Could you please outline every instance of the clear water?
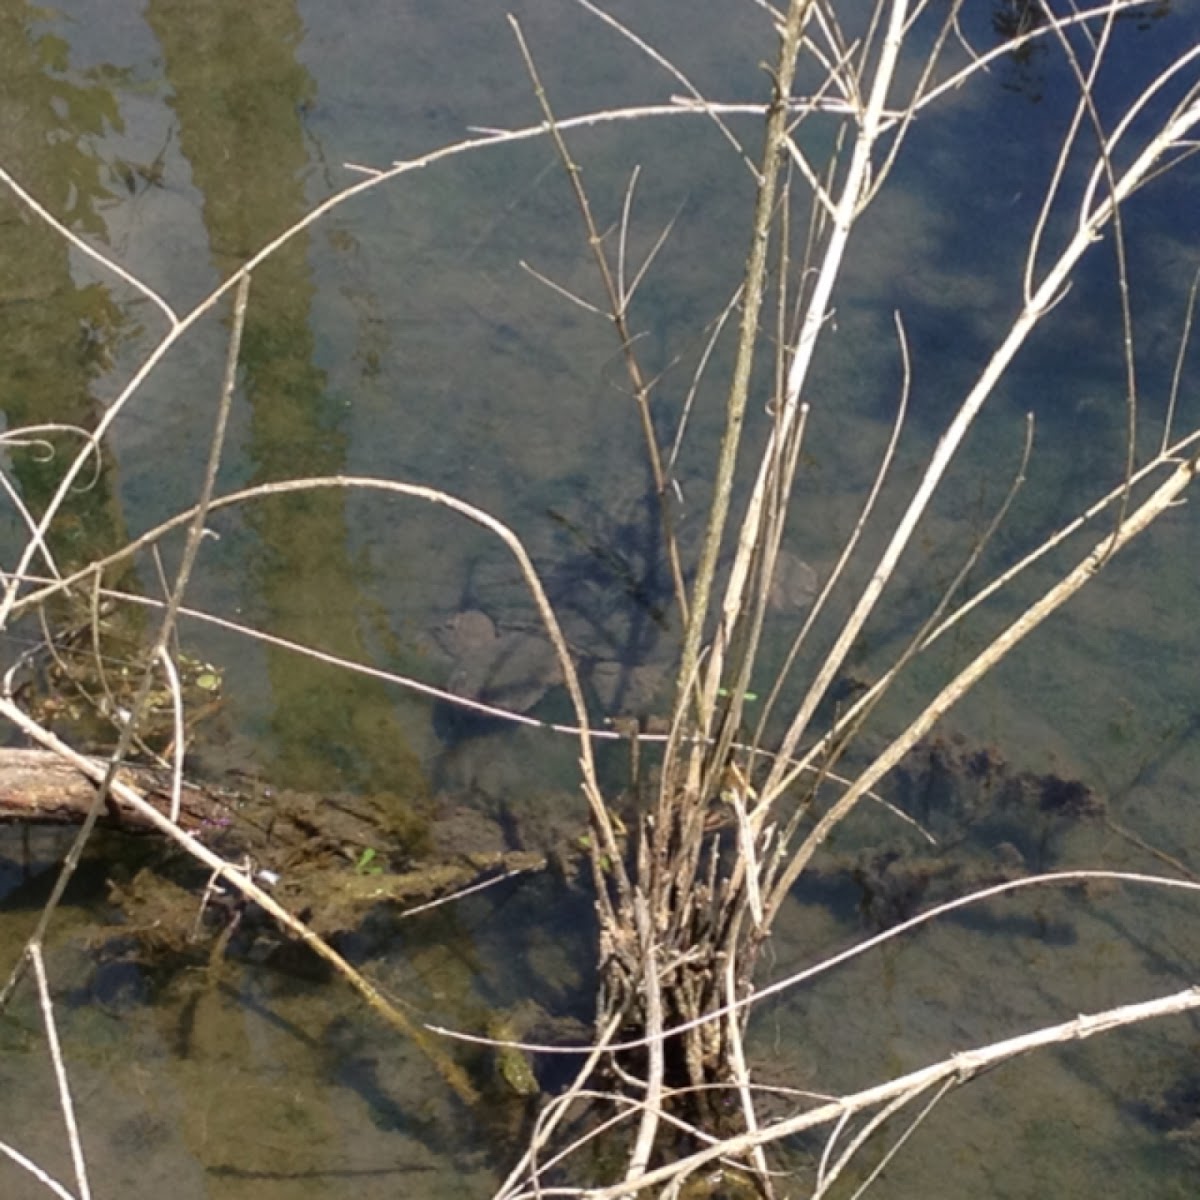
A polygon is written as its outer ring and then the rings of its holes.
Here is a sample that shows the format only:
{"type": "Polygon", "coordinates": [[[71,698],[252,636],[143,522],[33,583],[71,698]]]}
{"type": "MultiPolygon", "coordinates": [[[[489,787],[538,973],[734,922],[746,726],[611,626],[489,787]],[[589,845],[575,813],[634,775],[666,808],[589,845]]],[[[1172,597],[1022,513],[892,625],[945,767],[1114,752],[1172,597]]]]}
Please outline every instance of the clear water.
{"type": "MultiPolygon", "coordinates": [[[[443,487],[501,517],[524,537],[585,661],[667,661],[672,641],[587,547],[602,543],[636,566],[649,554],[639,433],[607,323],[551,293],[521,263],[592,300],[598,294],[568,190],[546,145],[535,143],[450,159],[347,203],[294,241],[255,276],[224,490],[303,474],[369,474],[443,487]]],[[[537,110],[501,10],[487,5],[116,4],[3,11],[1,163],[51,209],[186,311],[244,258],[356,175],[345,163],[386,166],[485,128],[536,122],[537,110]]],[[[510,1157],[524,1111],[515,1103],[464,1110],[422,1056],[333,985],[275,963],[147,972],[127,962],[105,895],[106,865],[126,879],[152,850],[105,841],[55,931],[51,960],[95,1193],[206,1198],[485,1195],[510,1157]]],[[[821,572],[849,527],[892,418],[899,379],[891,310],[902,308],[916,361],[913,413],[891,494],[896,504],[1014,306],[1021,265],[1012,242],[1028,228],[1063,119],[1061,83],[1039,58],[1007,65],[916,124],[908,156],[862,225],[813,390],[817,407],[791,547],[821,572]]],[[[867,1083],[981,1041],[1184,985],[1199,950],[1192,903],[1120,892],[1102,897],[1032,895],[935,928],[764,1009],[754,1034],[787,1083],[829,1091],[867,1083]]],[[[1185,860],[1199,833],[1193,811],[1196,521],[1182,508],[1128,553],[956,712],[951,727],[1026,770],[1086,779],[1121,825],[1185,860]]],[[[431,634],[450,612],[481,606],[517,626],[535,618],[503,549],[476,527],[407,499],[333,491],[216,515],[192,597],[195,605],[340,655],[446,683],[431,634]]],[[[575,812],[572,745],[539,732],[448,738],[444,713],[423,698],[194,624],[188,642],[225,670],[224,742],[205,751],[214,767],[243,766],[280,786],[388,797],[402,811],[575,812]]],[[[1195,1151],[1145,1122],[1142,1105],[1187,1074],[1196,1032],[1179,1020],[1016,1064],[946,1099],[885,1175],[889,1196],[1185,1195],[1195,1151]]],[[[1026,410],[1039,421],[1028,481],[986,564],[1001,566],[1107,486],[1121,460],[1123,422],[1110,261],[1098,253],[979,424],[879,622],[851,665],[863,674],[896,650],[995,508],[1015,469],[1026,410]]],[[[744,253],[749,178],[704,120],[584,131],[572,139],[603,225],[615,219],[632,168],[641,166],[630,251],[644,254],[670,219],[674,229],[632,310],[648,370],[662,371],[662,429],[684,397],[704,332],[734,288],[744,253]]],[[[93,422],[163,330],[157,312],[5,200],[0,203],[0,375],[7,427],[48,419],[93,422]]],[[[587,1018],[592,949],[587,906],[538,879],[357,941],[349,948],[389,989],[441,1023],[479,1029],[489,1010],[531,995],[549,1011],[587,1018]]],[[[75,507],[58,553],[117,544],[189,503],[199,479],[225,352],[226,312],[215,311],[172,351],[114,427],[106,471],[75,507]]],[[[1145,355],[1143,441],[1155,441],[1198,238],[1188,165],[1130,209],[1136,311],[1145,355]]],[[[540,2],[516,7],[560,115],[661,97],[679,88],[576,8],[540,2]]],[[[758,96],[767,37],[761,11],[696,22],[687,4],[624,12],[713,96],[758,96]]],[[[35,1009],[28,995],[0,1023],[0,1134],[65,1180],[69,1168],[35,1009]]],[[[767,967],[780,973],[858,935],[857,897],[834,859],[789,912],[767,967]]],[[[688,541],[704,513],[716,418],[701,404],[678,467],[688,541]]],[[[11,962],[45,892],[45,875],[22,871],[12,838],[0,939],[11,962]]],[[[1156,867],[1113,832],[1056,831],[1055,862],[1156,867]]],[[[880,719],[878,739],[984,636],[979,630],[919,666],[880,719]]],[[[1174,11],[1128,35],[1131,55],[1161,57],[1198,33],[1196,14],[1174,11]]],[[[44,1195],[17,1169],[0,1164],[4,1196],[44,1195]]],[[[892,838],[888,825],[866,823],[846,856],[892,838]]],[[[31,861],[42,870],[62,847],[58,835],[37,834],[31,861]]],[[[47,485],[26,459],[12,461],[26,496],[47,485]]],[[[713,398],[728,355],[720,352],[702,398],[713,398]]]]}

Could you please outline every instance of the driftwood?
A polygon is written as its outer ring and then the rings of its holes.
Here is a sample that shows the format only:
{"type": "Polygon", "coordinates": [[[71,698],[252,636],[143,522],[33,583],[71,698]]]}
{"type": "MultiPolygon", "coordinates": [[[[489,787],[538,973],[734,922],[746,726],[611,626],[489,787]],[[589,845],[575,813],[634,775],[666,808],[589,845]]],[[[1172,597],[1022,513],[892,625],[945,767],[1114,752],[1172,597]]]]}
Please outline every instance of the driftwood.
{"type": "MultiPolygon", "coordinates": [[[[97,789],[91,781],[51,751],[16,748],[0,748],[0,821],[45,824],[81,824],[96,799],[97,789]]],[[[181,793],[180,826],[191,834],[229,823],[229,803],[214,793],[186,782],[181,793]]],[[[118,778],[143,794],[144,798],[166,815],[170,807],[170,782],[165,771],[132,765],[123,767],[118,778]]],[[[136,832],[150,832],[155,828],[140,812],[112,797],[101,817],[102,822],[136,832]]],[[[104,760],[96,760],[99,766],[104,767],[104,760]]]]}
{"type": "MultiPolygon", "coordinates": [[[[291,909],[308,913],[310,925],[321,934],[354,928],[366,910],[385,904],[409,909],[506,876],[540,870],[547,864],[543,853],[479,845],[405,864],[402,871],[380,869],[397,837],[384,816],[368,798],[319,796],[251,787],[218,790],[187,781],[181,790],[179,825],[231,860],[251,859],[261,878],[273,879],[275,895],[291,909]]],[[[96,799],[96,785],[50,751],[10,748],[0,750],[0,823],[81,824],[96,799]]],[[[169,773],[153,767],[126,765],[118,776],[166,816],[171,807],[169,773]]],[[[111,797],[100,819],[104,825],[134,833],[154,833],[155,827],[135,809],[111,797]]]]}

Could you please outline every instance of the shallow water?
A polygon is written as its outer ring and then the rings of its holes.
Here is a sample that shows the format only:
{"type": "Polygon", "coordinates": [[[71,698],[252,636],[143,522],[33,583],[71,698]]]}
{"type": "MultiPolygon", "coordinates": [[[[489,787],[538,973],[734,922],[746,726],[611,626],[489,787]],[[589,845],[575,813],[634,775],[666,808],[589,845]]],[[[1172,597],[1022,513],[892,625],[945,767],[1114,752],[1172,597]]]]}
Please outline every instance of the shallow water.
{"type": "MultiPolygon", "coordinates": [[[[534,143],[448,159],[348,203],[301,235],[255,275],[223,490],[307,474],[377,475],[446,488],[511,523],[528,545],[583,663],[596,710],[659,708],[674,631],[657,613],[666,585],[645,575],[655,551],[637,423],[607,322],[562,300],[520,263],[591,299],[598,293],[569,193],[547,147],[534,143]]],[[[4,10],[1,163],[53,210],[185,311],[246,257],[367,166],[412,158],[478,128],[534,123],[538,112],[499,8],[468,5],[150,4],[107,4],[103,29],[90,6],[4,10]]],[[[95,1193],[217,1198],[486,1195],[511,1156],[525,1112],[517,1099],[465,1111],[419,1051],[375,1022],[346,992],[249,935],[219,971],[200,953],[171,968],[140,967],[107,902],[105,875],[127,880],[156,849],[104,840],[55,930],[50,962],[95,1193]]],[[[906,498],[923,455],[1013,308],[1020,268],[1007,246],[1031,221],[1060,126],[1061,87],[1036,58],[1026,69],[1006,64],[913,129],[911,152],[863,223],[813,390],[818,399],[790,550],[822,576],[853,519],[893,417],[899,379],[891,310],[903,309],[916,364],[912,416],[888,501],[906,498]]],[[[839,1090],[917,1066],[950,1050],[1185,985],[1198,952],[1193,904],[1172,895],[1016,897],[925,931],[764,1008],[755,1045],[790,1085],[839,1090]]],[[[1024,770],[1086,780],[1120,826],[1186,860],[1199,832],[1188,801],[1197,769],[1193,710],[1195,520],[1183,508],[1125,555],[953,715],[951,726],[1024,770]]],[[[442,686],[455,675],[435,636],[452,614],[480,609],[512,636],[537,620],[507,553],[479,528],[408,499],[334,490],[215,514],[191,598],[194,607],[442,686]]],[[[225,710],[202,755],[208,767],[242,767],[276,786],[391,797],[398,810],[572,826],[577,806],[570,739],[463,724],[424,698],[192,622],[185,639],[224,672],[225,710]]],[[[1152,1099],[1186,1075],[1195,1031],[1181,1019],[1013,1065],[944,1100],[885,1176],[889,1196],[1184,1195],[1195,1152],[1147,1119],[1152,1099]]],[[[998,504],[1017,465],[1024,411],[1039,419],[1028,481],[980,571],[1005,565],[1110,481],[1124,449],[1110,264],[1096,256],[974,433],[879,621],[850,664],[865,675],[901,646],[998,504]]],[[[581,132],[572,141],[604,223],[615,219],[632,167],[641,165],[631,252],[644,254],[672,218],[673,231],[632,309],[648,371],[663,371],[662,428],[683,399],[704,335],[741,271],[749,177],[704,120],[581,132]]],[[[368,924],[346,949],[392,992],[440,1022],[470,1028],[529,995],[550,1013],[588,1017],[593,952],[587,901],[539,877],[412,921],[368,924]]],[[[163,330],[160,313],[4,200],[0,356],[7,427],[51,419],[94,423],[163,330]]],[[[120,542],[190,503],[200,477],[225,349],[228,310],[219,307],[172,350],[113,429],[106,466],[53,547],[64,562],[120,542]]],[[[1139,330],[1146,346],[1144,441],[1156,438],[1197,234],[1187,165],[1130,212],[1139,330]]],[[[516,8],[561,115],[671,94],[678,86],[572,6],[540,3],[516,8]]],[[[64,1180],[70,1172],[35,1007],[27,990],[0,1023],[0,1135],[64,1180]]],[[[625,14],[714,95],[759,95],[764,20],[750,5],[730,30],[667,3],[625,14]]],[[[766,968],[779,975],[862,932],[861,898],[845,869],[897,837],[885,817],[871,817],[795,899],[766,968]]],[[[7,843],[0,941],[10,962],[33,921],[62,837],[37,833],[25,871],[16,834],[7,843]]],[[[1106,825],[1054,830],[1042,865],[1161,866],[1106,825]]],[[[677,468],[689,543],[703,515],[716,421],[701,403],[677,468]]],[[[920,663],[880,716],[872,746],[985,636],[976,631],[920,663]]],[[[1131,54],[1160,57],[1198,33],[1196,15],[1175,12],[1131,35],[1131,54]]],[[[49,476],[15,453],[11,468],[27,500],[45,493],[49,476]]],[[[3,1195],[45,1195],[14,1168],[0,1164],[3,1195]]],[[[1011,616],[1049,573],[997,609],[1011,616]]],[[[981,856],[999,839],[971,829],[981,856]]]]}

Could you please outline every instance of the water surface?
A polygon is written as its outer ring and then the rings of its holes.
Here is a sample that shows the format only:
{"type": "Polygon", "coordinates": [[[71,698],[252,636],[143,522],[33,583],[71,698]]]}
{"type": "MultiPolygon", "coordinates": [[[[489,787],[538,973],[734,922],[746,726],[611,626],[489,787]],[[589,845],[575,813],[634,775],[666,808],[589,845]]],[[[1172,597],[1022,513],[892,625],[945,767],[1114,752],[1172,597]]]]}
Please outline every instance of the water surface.
{"type": "MultiPolygon", "coordinates": [[[[296,237],[255,274],[223,490],[305,475],[368,474],[445,488],[507,521],[530,547],[582,663],[595,716],[661,710],[673,637],[637,423],[609,324],[544,287],[522,263],[594,302],[600,295],[569,191],[547,145],[536,142],[448,159],[352,201],[296,237]]],[[[535,123],[539,113],[500,8],[471,5],[148,4],[35,10],[4,5],[2,164],[55,214],[185,310],[312,206],[359,177],[347,164],[388,166],[485,128],[535,123]]],[[[51,963],[95,1191],[202,1198],[486,1194],[509,1159],[525,1111],[515,1100],[467,1112],[418,1050],[375,1022],[343,990],[250,937],[219,971],[203,955],[151,971],[112,923],[104,880],[128,881],[157,849],[100,841],[52,940],[51,963]]],[[[908,497],[922,458],[1016,305],[1020,253],[1063,122],[1064,84],[1038,55],[1008,63],[916,124],[909,153],[859,231],[812,388],[815,414],[789,547],[821,575],[850,528],[894,414],[900,375],[891,313],[903,311],[915,358],[912,416],[886,508],[908,497]]],[[[832,1091],[864,1084],[973,1044],[1182,985],[1197,954],[1193,906],[1174,897],[1031,895],[925,933],[767,1008],[755,1042],[791,1084],[832,1091]]],[[[1194,522],[1183,508],[1117,562],[954,715],[951,728],[1025,771],[1085,780],[1120,826],[1182,858],[1194,844],[1194,522]]],[[[507,553],[477,526],[403,498],[333,490],[216,514],[191,596],[194,607],[442,686],[469,670],[447,657],[435,634],[455,613],[482,611],[508,632],[535,629],[537,619],[507,553]]],[[[421,696],[191,622],[186,642],[224,671],[225,708],[202,756],[211,769],[241,768],[278,787],[383,798],[404,818],[581,823],[570,739],[463,723],[421,696]]],[[[1183,1195],[1195,1152],[1149,1118],[1164,1089],[1186,1084],[1191,1027],[1181,1020],[1018,1064],[947,1099],[885,1177],[890,1196],[1183,1195]]],[[[1097,254],[979,424],[852,670],[868,675],[902,644],[989,518],[1017,466],[1025,411],[1039,422],[1027,484],[980,570],[1004,565],[1109,485],[1122,460],[1124,419],[1110,260],[1097,254]]],[[[582,132],[572,139],[602,225],[615,221],[633,168],[640,167],[630,251],[645,254],[669,221],[673,230],[631,311],[647,370],[662,373],[655,419],[669,438],[705,336],[735,287],[745,250],[749,176],[708,121],[691,118],[582,132]]],[[[587,900],[539,877],[421,919],[364,929],[347,950],[418,1012],[470,1029],[526,996],[555,1013],[588,1017],[592,948],[587,900]]],[[[7,427],[49,419],[93,425],[163,331],[162,315],[8,200],[4,204],[0,367],[7,427]]],[[[200,480],[228,331],[224,306],[205,316],[163,362],[113,428],[103,471],[71,505],[52,547],[65,565],[121,542],[190,503],[200,480]]],[[[1188,165],[1129,212],[1139,343],[1145,350],[1142,450],[1159,436],[1174,343],[1197,254],[1188,165]]],[[[545,3],[516,6],[559,114],[664,98],[679,86],[577,8],[545,3]]],[[[621,10],[713,96],[761,97],[766,18],[749,5],[732,21],[696,22],[685,4],[621,10]]],[[[869,818],[795,902],[767,968],[780,972],[859,935],[866,920],[849,868],[897,839],[886,818],[869,818]]],[[[28,994],[0,1024],[6,1138],[65,1180],[70,1174],[34,1006],[28,994]]],[[[677,466],[685,545],[693,544],[705,509],[727,346],[720,346],[677,466]]],[[[917,666],[869,734],[872,746],[1053,572],[1046,569],[977,629],[917,666]]],[[[10,962],[31,925],[62,837],[38,833],[25,871],[13,836],[2,930],[10,962]]],[[[1044,830],[1044,865],[1160,866],[1102,822],[1044,830]]],[[[1198,33],[1195,15],[1171,11],[1128,35],[1126,54],[1161,58],[1198,33]]],[[[28,503],[44,501],[54,472],[13,453],[12,474],[28,503]]],[[[43,1194],[13,1168],[2,1167],[5,1195],[43,1194]]],[[[552,687],[535,712],[557,717],[564,704],[552,687]]],[[[132,584],[153,589],[152,567],[140,561],[132,584]]],[[[603,764],[615,787],[625,763],[613,754],[603,764]]],[[[5,553],[21,530],[6,516],[5,553]]]]}

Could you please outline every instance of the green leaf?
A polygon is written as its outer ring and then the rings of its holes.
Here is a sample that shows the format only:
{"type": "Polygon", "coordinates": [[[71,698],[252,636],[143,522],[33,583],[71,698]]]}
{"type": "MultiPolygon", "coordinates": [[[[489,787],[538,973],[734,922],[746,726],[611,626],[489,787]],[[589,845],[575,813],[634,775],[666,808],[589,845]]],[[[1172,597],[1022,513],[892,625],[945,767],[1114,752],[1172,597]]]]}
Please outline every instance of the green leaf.
{"type": "Polygon", "coordinates": [[[382,873],[383,869],[381,865],[374,863],[377,853],[375,849],[367,846],[356,860],[354,870],[357,875],[373,875],[382,873]]]}

